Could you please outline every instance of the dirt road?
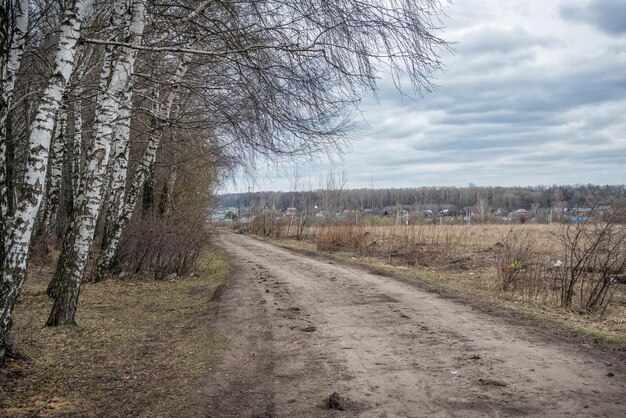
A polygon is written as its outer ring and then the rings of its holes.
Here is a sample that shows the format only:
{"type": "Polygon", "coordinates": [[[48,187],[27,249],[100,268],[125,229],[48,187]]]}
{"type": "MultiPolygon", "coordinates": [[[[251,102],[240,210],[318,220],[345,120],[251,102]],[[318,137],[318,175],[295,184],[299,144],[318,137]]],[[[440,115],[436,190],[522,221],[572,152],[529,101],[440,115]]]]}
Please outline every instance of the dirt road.
{"type": "Polygon", "coordinates": [[[361,269],[294,253],[241,235],[223,233],[221,243],[234,262],[233,282],[225,288],[217,309],[215,320],[219,331],[229,339],[229,349],[221,363],[214,368],[203,391],[202,415],[216,417],[328,417],[535,416],[626,416],[626,372],[621,353],[608,353],[590,345],[565,341],[512,320],[500,318],[483,310],[440,296],[399,280],[368,273],[361,269]],[[345,411],[329,410],[324,403],[334,391],[345,401],[345,411]]]}

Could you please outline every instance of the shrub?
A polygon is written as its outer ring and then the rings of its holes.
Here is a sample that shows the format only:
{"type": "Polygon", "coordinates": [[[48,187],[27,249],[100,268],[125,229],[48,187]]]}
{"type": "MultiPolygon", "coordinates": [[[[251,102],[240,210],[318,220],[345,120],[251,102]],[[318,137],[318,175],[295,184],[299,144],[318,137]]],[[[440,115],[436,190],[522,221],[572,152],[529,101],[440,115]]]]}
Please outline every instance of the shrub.
{"type": "Polygon", "coordinates": [[[358,226],[350,224],[342,224],[336,223],[327,225],[320,227],[317,235],[316,246],[318,250],[325,251],[351,250],[363,255],[367,255],[369,251],[369,247],[367,237],[368,233],[363,226],[358,226]]]}
{"type": "Polygon", "coordinates": [[[527,277],[532,276],[531,269],[535,267],[532,261],[533,252],[532,247],[533,241],[530,239],[528,231],[516,229],[510,229],[506,235],[501,235],[499,244],[496,248],[496,267],[498,284],[501,291],[511,291],[516,289],[521,282],[523,283],[527,277]]]}
{"type": "Polygon", "coordinates": [[[533,230],[517,228],[510,229],[506,235],[501,235],[500,241],[496,247],[496,272],[497,284],[501,292],[515,293],[526,300],[533,301],[550,302],[561,307],[588,314],[597,313],[603,314],[610,302],[620,280],[626,273],[626,225],[617,221],[623,218],[621,213],[600,214],[593,212],[582,223],[562,225],[554,234],[551,249],[539,248],[538,240],[530,235],[533,230]]]}
{"type": "Polygon", "coordinates": [[[560,305],[571,309],[574,305],[574,296],[578,296],[579,309],[590,313],[605,310],[617,285],[617,277],[623,276],[626,272],[626,225],[618,222],[624,214],[615,212],[604,216],[604,220],[592,212],[582,223],[565,225],[557,237],[557,242],[561,245],[564,265],[559,271],[558,278],[561,285],[560,305]]]}
{"type": "Polygon", "coordinates": [[[161,279],[172,273],[180,275],[186,275],[192,272],[203,248],[209,243],[211,232],[204,224],[204,217],[190,218],[174,215],[166,218],[153,215],[147,215],[133,221],[126,230],[118,253],[119,268],[134,272],[151,272],[155,279],[161,279]]]}
{"type": "Polygon", "coordinates": [[[278,218],[277,213],[273,212],[264,212],[260,210],[256,212],[253,221],[249,225],[250,232],[263,237],[282,238],[282,228],[283,224],[282,219],[278,218]]]}

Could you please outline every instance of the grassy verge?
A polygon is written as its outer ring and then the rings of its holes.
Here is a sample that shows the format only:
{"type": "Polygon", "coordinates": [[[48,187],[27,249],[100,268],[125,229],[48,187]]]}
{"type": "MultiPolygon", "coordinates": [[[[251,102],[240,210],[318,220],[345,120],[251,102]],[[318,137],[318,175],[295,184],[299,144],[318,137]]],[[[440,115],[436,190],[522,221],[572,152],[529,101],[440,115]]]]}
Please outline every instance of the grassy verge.
{"type": "Polygon", "coordinates": [[[255,238],[289,249],[310,254],[316,254],[331,258],[341,262],[353,264],[368,268],[372,272],[420,282],[455,295],[468,296],[493,306],[505,309],[523,317],[553,328],[555,327],[577,335],[597,339],[626,348],[626,309],[622,304],[612,307],[603,318],[577,314],[542,302],[533,303],[519,299],[513,295],[500,293],[495,285],[493,269],[483,267],[467,271],[448,269],[439,270],[388,263],[378,258],[360,256],[347,252],[327,252],[317,250],[315,243],[308,241],[298,241],[290,239],[271,239],[255,236],[255,238]]]}
{"type": "Polygon", "coordinates": [[[226,348],[226,342],[211,329],[208,315],[212,293],[228,276],[228,266],[218,249],[210,248],[203,256],[200,270],[194,276],[168,281],[157,281],[135,278],[120,280],[114,279],[101,283],[84,285],[77,317],[78,327],[43,327],[50,308],[50,301],[45,294],[51,271],[33,268],[15,312],[15,336],[17,345],[30,359],[12,363],[0,371],[0,415],[9,417],[40,416],[183,416],[197,394],[197,381],[206,375],[217,354],[226,348]]]}

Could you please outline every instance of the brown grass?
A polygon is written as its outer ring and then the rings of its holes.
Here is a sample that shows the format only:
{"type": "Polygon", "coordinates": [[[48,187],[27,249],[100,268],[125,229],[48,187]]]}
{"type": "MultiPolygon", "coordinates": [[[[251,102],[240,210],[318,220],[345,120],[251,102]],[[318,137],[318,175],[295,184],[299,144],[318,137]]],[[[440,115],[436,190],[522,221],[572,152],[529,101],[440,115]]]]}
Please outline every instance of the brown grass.
{"type": "Polygon", "coordinates": [[[608,308],[600,314],[581,313],[576,306],[565,310],[559,306],[559,289],[550,266],[560,258],[562,249],[557,238],[565,226],[559,224],[549,225],[530,224],[494,225],[459,225],[363,226],[334,224],[309,227],[305,235],[311,237],[307,244],[284,239],[275,242],[309,251],[321,251],[364,264],[375,269],[416,279],[464,294],[470,294],[484,300],[560,324],[565,327],[611,340],[626,341],[626,285],[618,285],[608,308]],[[503,287],[504,276],[509,276],[510,283],[503,287]]]}
{"type": "Polygon", "coordinates": [[[204,268],[193,276],[169,282],[133,278],[84,285],[77,319],[79,326],[50,328],[43,326],[50,307],[45,291],[51,272],[46,269],[32,269],[15,312],[15,334],[17,346],[30,358],[25,361],[14,361],[0,371],[0,415],[9,417],[38,416],[181,416],[194,399],[196,382],[206,375],[215,355],[225,348],[225,341],[211,329],[208,318],[209,301],[214,291],[226,278],[228,268],[216,249],[204,253],[201,264],[204,268]]]}
{"type": "Polygon", "coordinates": [[[552,238],[561,226],[537,225],[439,225],[425,224],[408,226],[359,226],[347,225],[315,226],[309,228],[306,235],[315,241],[318,249],[325,251],[336,251],[358,249],[359,254],[383,258],[392,263],[405,264],[433,269],[460,270],[490,266],[494,263],[496,250],[500,248],[509,233],[523,232],[532,236],[535,247],[544,249],[551,253],[553,245],[552,238]]]}

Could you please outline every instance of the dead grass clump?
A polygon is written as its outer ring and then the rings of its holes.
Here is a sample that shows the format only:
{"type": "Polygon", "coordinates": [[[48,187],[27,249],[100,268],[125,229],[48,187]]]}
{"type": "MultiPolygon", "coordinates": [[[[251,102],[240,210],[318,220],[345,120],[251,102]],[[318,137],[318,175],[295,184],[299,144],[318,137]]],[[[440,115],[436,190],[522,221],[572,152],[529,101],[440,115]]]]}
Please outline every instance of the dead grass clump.
{"type": "Polygon", "coordinates": [[[524,284],[533,274],[533,270],[536,265],[533,261],[533,243],[528,231],[510,230],[500,240],[496,252],[496,260],[498,285],[501,291],[514,291],[519,286],[524,284]]]}
{"type": "Polygon", "coordinates": [[[367,255],[369,251],[370,245],[368,238],[369,233],[363,226],[350,225],[332,224],[320,228],[316,238],[316,245],[318,250],[325,251],[353,251],[362,255],[367,255]]]}
{"type": "Polygon", "coordinates": [[[490,240],[478,240],[478,244],[472,242],[473,237],[467,233],[476,227],[449,225],[421,225],[407,226],[403,225],[382,227],[378,226],[367,226],[347,224],[328,224],[309,229],[306,235],[315,237],[318,249],[331,252],[343,250],[356,252],[360,255],[370,255],[398,264],[416,265],[437,268],[452,268],[459,269],[480,267],[485,264],[485,244],[490,240]]]}
{"type": "Polygon", "coordinates": [[[533,230],[516,228],[508,231],[505,235],[501,235],[497,244],[494,248],[495,252],[495,264],[497,289],[501,292],[516,293],[520,299],[529,302],[545,304],[554,304],[557,300],[555,291],[558,287],[556,280],[556,270],[551,265],[551,255],[542,251],[543,249],[537,247],[537,240],[533,230]]]}

